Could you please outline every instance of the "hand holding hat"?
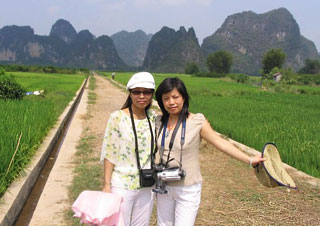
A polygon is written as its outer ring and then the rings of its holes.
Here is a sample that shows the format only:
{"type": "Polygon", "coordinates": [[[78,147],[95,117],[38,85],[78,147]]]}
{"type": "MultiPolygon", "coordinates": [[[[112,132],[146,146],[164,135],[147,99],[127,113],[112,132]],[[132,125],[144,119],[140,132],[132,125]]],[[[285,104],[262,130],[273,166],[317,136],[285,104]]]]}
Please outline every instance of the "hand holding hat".
{"type": "Polygon", "coordinates": [[[250,159],[250,166],[255,167],[262,162],[266,160],[267,159],[261,156],[257,155],[253,157],[250,159]]]}
{"type": "Polygon", "coordinates": [[[276,145],[272,143],[266,143],[263,148],[262,155],[266,160],[255,166],[255,173],[260,183],[267,187],[271,187],[284,186],[295,189],[297,188],[294,182],[290,176],[285,169],[283,165],[276,145]]]}

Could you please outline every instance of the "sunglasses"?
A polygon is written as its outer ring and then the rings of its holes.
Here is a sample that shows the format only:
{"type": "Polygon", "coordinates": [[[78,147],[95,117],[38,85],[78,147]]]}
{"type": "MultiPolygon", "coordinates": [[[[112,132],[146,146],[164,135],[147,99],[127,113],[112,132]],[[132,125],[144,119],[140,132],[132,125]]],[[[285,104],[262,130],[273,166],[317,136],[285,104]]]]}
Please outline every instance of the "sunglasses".
{"type": "Polygon", "coordinates": [[[139,97],[142,93],[144,96],[148,96],[152,94],[154,92],[151,90],[140,91],[138,90],[133,90],[130,92],[134,95],[138,96],[139,94],[139,97]]]}

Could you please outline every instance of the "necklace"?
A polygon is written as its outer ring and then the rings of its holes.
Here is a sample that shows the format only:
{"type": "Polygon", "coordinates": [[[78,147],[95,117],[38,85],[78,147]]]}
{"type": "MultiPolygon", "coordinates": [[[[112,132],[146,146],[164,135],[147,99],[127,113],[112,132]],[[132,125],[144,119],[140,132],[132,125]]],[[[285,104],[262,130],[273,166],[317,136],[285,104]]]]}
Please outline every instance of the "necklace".
{"type": "Polygon", "coordinates": [[[177,122],[174,123],[174,124],[170,126],[168,125],[167,124],[167,128],[165,136],[167,138],[170,134],[171,131],[175,126],[177,122]]]}

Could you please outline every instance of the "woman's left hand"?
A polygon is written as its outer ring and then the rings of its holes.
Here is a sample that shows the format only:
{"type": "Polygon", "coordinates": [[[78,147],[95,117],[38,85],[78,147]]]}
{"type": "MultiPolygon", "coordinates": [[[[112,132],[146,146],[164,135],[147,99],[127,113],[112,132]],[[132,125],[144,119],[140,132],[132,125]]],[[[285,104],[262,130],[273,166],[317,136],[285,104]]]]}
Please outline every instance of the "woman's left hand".
{"type": "Polygon", "coordinates": [[[252,167],[258,166],[257,165],[261,162],[262,162],[266,160],[267,159],[258,155],[257,155],[253,157],[251,157],[251,163],[252,167]]]}

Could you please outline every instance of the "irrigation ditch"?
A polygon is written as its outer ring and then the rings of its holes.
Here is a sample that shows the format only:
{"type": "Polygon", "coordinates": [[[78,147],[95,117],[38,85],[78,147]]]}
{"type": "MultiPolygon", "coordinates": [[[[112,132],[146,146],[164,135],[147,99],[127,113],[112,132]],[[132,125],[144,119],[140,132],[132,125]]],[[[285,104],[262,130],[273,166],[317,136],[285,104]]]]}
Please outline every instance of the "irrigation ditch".
{"type": "Polygon", "coordinates": [[[24,226],[28,226],[47,180],[58,156],[60,148],[63,142],[71,122],[79,104],[88,81],[88,78],[86,78],[77,92],[76,95],[66,108],[59,118],[55,127],[51,130],[38,150],[29,167],[24,171],[25,175],[13,182],[10,186],[5,194],[2,198],[0,204],[0,226],[10,226],[15,225],[24,226]]]}

